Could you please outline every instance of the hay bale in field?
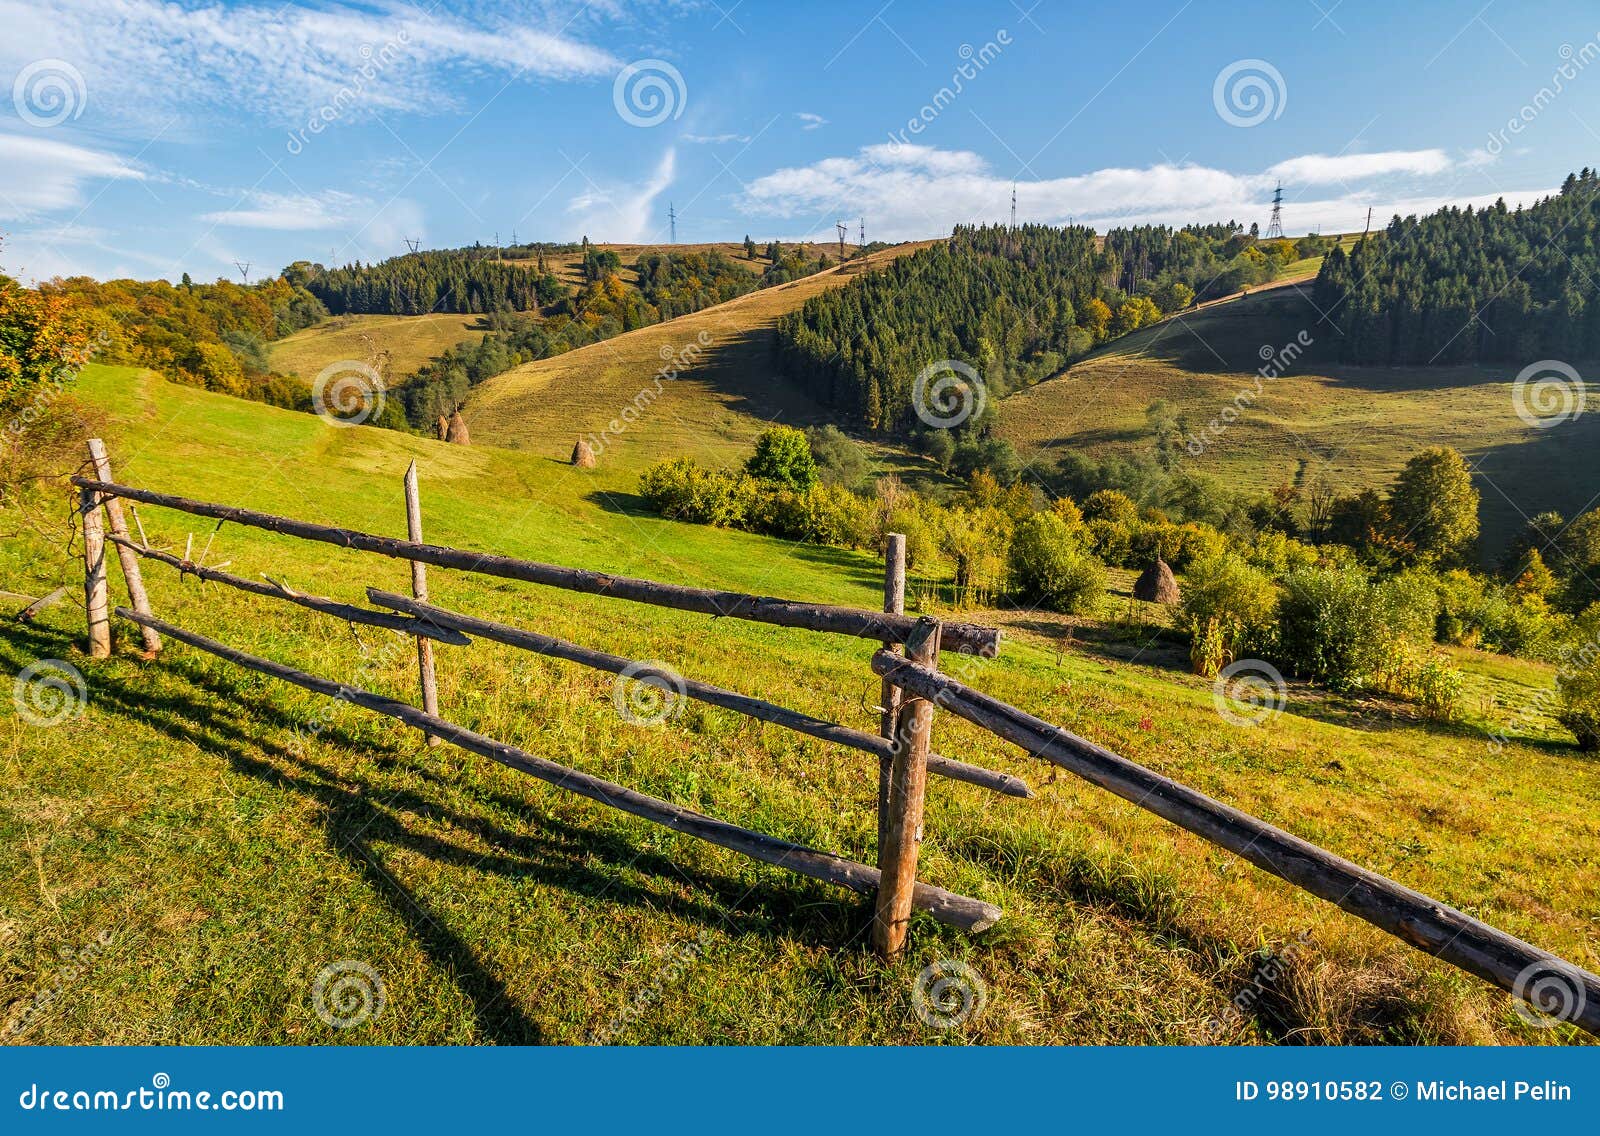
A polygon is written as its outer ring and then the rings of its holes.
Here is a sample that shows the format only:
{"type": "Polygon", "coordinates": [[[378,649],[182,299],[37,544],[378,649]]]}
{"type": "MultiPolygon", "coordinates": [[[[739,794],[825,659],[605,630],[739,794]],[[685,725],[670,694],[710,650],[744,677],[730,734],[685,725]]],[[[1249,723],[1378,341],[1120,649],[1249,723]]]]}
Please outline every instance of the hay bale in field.
{"type": "Polygon", "coordinates": [[[1174,575],[1168,564],[1160,557],[1140,575],[1133,587],[1133,596],[1142,601],[1174,606],[1180,603],[1181,599],[1179,588],[1174,575]]]}
{"type": "Polygon", "coordinates": [[[594,468],[596,464],[596,455],[592,446],[585,440],[579,439],[572,450],[571,462],[576,468],[594,468]]]}
{"type": "Polygon", "coordinates": [[[436,428],[438,440],[444,441],[448,440],[449,428],[449,419],[441,413],[437,420],[437,424],[436,428]]]}
{"type": "Polygon", "coordinates": [[[469,445],[470,439],[467,427],[459,411],[455,410],[449,420],[446,441],[456,444],[469,445]]]}

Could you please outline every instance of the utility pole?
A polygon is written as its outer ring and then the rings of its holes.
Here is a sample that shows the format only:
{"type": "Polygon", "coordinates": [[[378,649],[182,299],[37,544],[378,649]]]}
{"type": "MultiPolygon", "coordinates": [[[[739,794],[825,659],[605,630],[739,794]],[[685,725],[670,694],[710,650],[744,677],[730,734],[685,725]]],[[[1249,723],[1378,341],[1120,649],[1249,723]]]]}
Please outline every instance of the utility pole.
{"type": "Polygon", "coordinates": [[[835,223],[838,235],[839,250],[839,254],[841,262],[845,259],[845,243],[848,227],[845,222],[839,221],[835,223]]]}
{"type": "Polygon", "coordinates": [[[670,243],[677,244],[676,227],[676,220],[675,205],[669,201],[669,215],[670,237],[670,243]]]}
{"type": "Polygon", "coordinates": [[[864,251],[866,244],[864,222],[864,217],[860,219],[860,225],[858,235],[858,248],[864,251]]]}

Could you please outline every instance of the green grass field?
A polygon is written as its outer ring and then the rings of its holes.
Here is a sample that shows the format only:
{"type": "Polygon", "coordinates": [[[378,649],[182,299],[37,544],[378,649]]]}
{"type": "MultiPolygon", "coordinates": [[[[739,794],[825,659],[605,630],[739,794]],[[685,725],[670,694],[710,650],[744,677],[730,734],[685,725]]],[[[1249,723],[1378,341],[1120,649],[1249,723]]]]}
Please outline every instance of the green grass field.
{"type": "MultiPolygon", "coordinates": [[[[931,786],[921,879],[1000,904],[1005,921],[974,940],[918,917],[907,956],[888,966],[867,950],[864,902],[598,806],[447,747],[432,752],[397,724],[239,670],[176,644],[148,663],[125,625],[112,660],[92,663],[78,652],[82,615],[69,601],[29,625],[0,620],[0,664],[12,675],[43,658],[81,667],[89,695],[81,716],[44,728],[0,705],[0,1003],[25,1042],[196,1043],[768,1042],[1121,1043],[1202,1041],[1269,948],[1287,954],[1282,976],[1228,1041],[1554,1042],[1583,1036],[1524,1025],[1506,997],[1105,793],[1040,766],[946,715],[934,727],[940,752],[1029,777],[1040,795],[1024,802],[941,781],[931,786]],[[970,963],[987,990],[983,1012],[947,1032],[926,1027],[911,1010],[917,974],[942,958],[970,963]],[[317,974],[343,960],[370,965],[384,984],[384,1008],[357,1029],[330,1029],[313,1009],[317,974]]],[[[1114,595],[1101,622],[1014,611],[966,613],[1007,628],[1001,659],[976,664],[970,679],[983,689],[1593,969],[1597,948],[1600,767],[1563,743],[1547,721],[1496,753],[1485,731],[1553,681],[1548,668],[1465,653],[1479,712],[1463,728],[1430,728],[1387,702],[1345,702],[1296,686],[1286,712],[1259,729],[1228,725],[1151,614],[1114,595]]],[[[874,607],[882,568],[872,556],[666,522],[635,509],[635,457],[578,471],[543,448],[458,447],[242,402],[124,369],[88,369],[80,395],[101,410],[118,478],[134,484],[386,533],[402,534],[401,473],[417,460],[430,540],[665,580],[874,607]]],[[[534,752],[727,819],[859,859],[874,859],[873,761],[695,704],[653,729],[621,720],[610,677],[483,643],[438,652],[445,716],[534,752]]],[[[435,569],[434,601],[675,669],[870,730],[879,694],[868,644],[629,605],[435,569]]],[[[148,566],[157,614],[243,649],[399,697],[416,697],[411,643],[148,566]]],[[[209,563],[355,602],[368,584],[404,590],[404,564],[142,508],[151,541],[182,551],[189,532],[209,563]]],[[[1,509],[0,589],[35,596],[77,576],[62,493],[1,509]]],[[[693,435],[684,425],[658,428],[663,448],[693,435]]],[[[716,443],[730,448],[755,431],[754,418],[716,443]]]]}
{"type": "Polygon", "coordinates": [[[1252,404],[1208,443],[1199,457],[1185,458],[1185,467],[1242,490],[1263,491],[1288,482],[1304,485],[1324,475],[1343,493],[1387,485],[1410,457],[1430,445],[1450,445],[1462,451],[1476,467],[1482,497],[1483,545],[1498,551],[1529,517],[1549,508],[1573,517],[1600,496],[1600,468],[1589,457],[1600,443],[1600,416],[1588,415],[1543,430],[1529,425],[1517,414],[1512,391],[1518,368],[1482,366],[1423,368],[1352,367],[1333,362],[1311,304],[1293,284],[1182,316],[1114,342],[1056,377],[1004,401],[999,432],[1036,464],[1048,470],[1069,449],[1100,456],[1148,451],[1153,442],[1145,410],[1159,398],[1189,417],[1191,432],[1201,432],[1245,391],[1252,404]],[[1266,356],[1295,341],[1303,330],[1314,341],[1304,355],[1256,396],[1255,377],[1266,356]]]}
{"type": "Polygon", "coordinates": [[[355,360],[378,366],[393,380],[410,374],[445,351],[463,342],[475,342],[483,337],[482,316],[439,313],[417,316],[360,315],[336,317],[268,345],[272,368],[311,381],[325,366],[344,360],[355,360]],[[386,368],[379,365],[386,357],[386,368]]]}

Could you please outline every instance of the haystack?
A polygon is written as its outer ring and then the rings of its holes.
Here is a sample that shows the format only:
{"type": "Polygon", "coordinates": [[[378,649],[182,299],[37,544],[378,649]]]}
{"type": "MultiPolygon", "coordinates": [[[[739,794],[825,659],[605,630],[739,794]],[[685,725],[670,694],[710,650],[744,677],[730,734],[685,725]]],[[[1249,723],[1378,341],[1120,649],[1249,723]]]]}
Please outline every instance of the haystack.
{"type": "Polygon", "coordinates": [[[579,439],[572,450],[571,463],[575,466],[581,468],[593,468],[596,464],[596,454],[591,445],[583,439],[579,439]]]}
{"type": "Polygon", "coordinates": [[[442,441],[448,440],[449,428],[449,419],[441,413],[438,417],[436,430],[438,439],[442,441]]]}
{"type": "Polygon", "coordinates": [[[1158,558],[1155,563],[1145,570],[1139,577],[1133,587],[1133,596],[1142,601],[1162,604],[1172,606],[1180,603],[1180,591],[1174,575],[1168,564],[1162,559],[1158,558]]]}
{"type": "Polygon", "coordinates": [[[449,420],[446,441],[457,444],[470,445],[470,439],[467,427],[458,410],[453,412],[449,420]]]}

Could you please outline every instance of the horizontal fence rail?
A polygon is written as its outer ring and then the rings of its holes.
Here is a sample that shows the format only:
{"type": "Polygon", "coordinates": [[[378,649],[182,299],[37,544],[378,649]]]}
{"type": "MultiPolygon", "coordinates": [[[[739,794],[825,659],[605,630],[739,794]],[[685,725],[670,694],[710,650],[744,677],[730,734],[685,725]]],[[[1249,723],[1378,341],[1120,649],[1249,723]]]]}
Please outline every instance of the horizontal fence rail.
{"type": "MultiPolygon", "coordinates": [[[[704,614],[882,641],[904,642],[917,626],[917,619],[888,613],[662,583],[380,536],[81,477],[74,477],[71,482],[86,493],[123,498],[296,537],[417,562],[704,614]]],[[[961,623],[943,624],[943,644],[946,649],[986,657],[997,655],[1000,634],[997,629],[961,623]]]]}
{"type": "MultiPolygon", "coordinates": [[[[759,699],[689,679],[673,672],[500,623],[472,617],[394,593],[368,587],[368,600],[379,606],[406,613],[420,622],[446,630],[486,639],[615,674],[626,674],[639,678],[655,676],[688,697],[811,736],[886,758],[893,755],[894,741],[831,722],[759,699]]],[[[1020,778],[932,754],[928,757],[929,772],[1019,798],[1032,798],[1032,789],[1020,778]]]]}
{"type": "Polygon", "coordinates": [[[128,539],[112,536],[110,540],[121,548],[131,550],[135,555],[172,566],[182,574],[217,583],[248,593],[281,600],[350,622],[383,628],[459,646],[470,646],[471,640],[459,632],[431,622],[368,609],[322,597],[297,592],[275,582],[262,583],[204,566],[159,550],[140,545],[128,539]]]}
{"type": "MultiPolygon", "coordinates": [[[[881,874],[872,867],[715,819],[501,743],[396,700],[310,674],[235,649],[152,616],[118,606],[115,615],[244,668],[389,717],[562,789],[696,838],[795,873],[863,893],[876,892],[881,874]]],[[[918,882],[912,896],[913,906],[943,923],[973,934],[993,926],[1003,915],[998,907],[918,882]]]]}
{"type": "Polygon", "coordinates": [[[1065,730],[886,650],[873,657],[873,670],[906,690],[1041,757],[1227,850],[1366,921],[1413,946],[1522,997],[1540,979],[1573,983],[1574,1022],[1600,1036],[1600,978],[1554,955],[1122,757],[1065,730]]]}

